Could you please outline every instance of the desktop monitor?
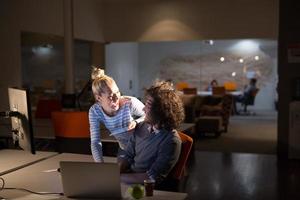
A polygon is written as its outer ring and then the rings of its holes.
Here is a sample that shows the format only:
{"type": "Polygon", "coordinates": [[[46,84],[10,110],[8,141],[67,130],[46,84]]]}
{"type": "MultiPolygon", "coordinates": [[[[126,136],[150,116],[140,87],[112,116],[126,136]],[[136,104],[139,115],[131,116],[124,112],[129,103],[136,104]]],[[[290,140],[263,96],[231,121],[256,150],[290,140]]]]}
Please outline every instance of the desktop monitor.
{"type": "Polygon", "coordinates": [[[31,112],[31,107],[29,99],[29,94],[27,90],[26,89],[12,88],[8,88],[10,111],[7,112],[8,117],[12,118],[11,119],[12,131],[12,135],[13,141],[15,145],[26,151],[30,151],[33,154],[35,154],[34,140],[32,123],[31,112]]]}

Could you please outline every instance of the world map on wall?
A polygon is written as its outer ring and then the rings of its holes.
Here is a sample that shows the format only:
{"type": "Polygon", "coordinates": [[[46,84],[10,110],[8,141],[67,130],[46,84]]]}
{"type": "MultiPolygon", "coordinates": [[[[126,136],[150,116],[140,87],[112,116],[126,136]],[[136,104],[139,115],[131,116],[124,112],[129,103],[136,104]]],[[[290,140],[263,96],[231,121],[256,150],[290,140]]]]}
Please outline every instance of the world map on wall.
{"type": "Polygon", "coordinates": [[[262,87],[268,82],[276,80],[271,80],[272,74],[274,71],[274,64],[272,58],[268,55],[261,51],[253,55],[244,55],[229,53],[218,53],[202,55],[174,55],[166,57],[160,60],[159,64],[160,66],[160,71],[159,73],[160,79],[168,80],[172,80],[175,84],[179,82],[187,82],[191,87],[195,87],[199,90],[205,90],[205,89],[213,79],[218,80],[219,85],[223,85],[226,82],[235,82],[238,89],[242,89],[249,81],[248,78],[254,77],[258,79],[258,87],[262,87]],[[224,60],[222,63],[219,59],[224,56],[224,60]],[[257,55],[259,59],[254,59],[257,55]]]}

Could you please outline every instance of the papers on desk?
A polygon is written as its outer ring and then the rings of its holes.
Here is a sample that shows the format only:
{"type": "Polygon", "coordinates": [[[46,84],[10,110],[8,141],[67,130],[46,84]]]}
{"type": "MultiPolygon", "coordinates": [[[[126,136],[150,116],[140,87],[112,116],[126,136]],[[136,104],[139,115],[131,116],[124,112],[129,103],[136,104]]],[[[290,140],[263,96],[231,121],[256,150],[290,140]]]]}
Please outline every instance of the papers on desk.
{"type": "Polygon", "coordinates": [[[59,172],[59,168],[55,168],[57,169],[52,169],[41,171],[46,173],[55,172],[59,172]]]}

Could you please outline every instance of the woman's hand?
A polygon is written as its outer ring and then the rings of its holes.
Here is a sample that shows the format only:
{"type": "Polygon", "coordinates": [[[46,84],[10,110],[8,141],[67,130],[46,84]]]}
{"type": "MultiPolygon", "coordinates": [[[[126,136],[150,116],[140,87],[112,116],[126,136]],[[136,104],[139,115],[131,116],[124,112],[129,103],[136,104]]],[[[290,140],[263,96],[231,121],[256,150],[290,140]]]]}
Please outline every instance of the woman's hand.
{"type": "Polygon", "coordinates": [[[127,97],[124,97],[124,96],[120,98],[119,102],[119,106],[121,107],[125,104],[132,101],[131,100],[131,99],[127,97]]]}
{"type": "Polygon", "coordinates": [[[135,129],[135,128],[137,124],[137,122],[135,121],[131,121],[129,125],[127,130],[130,131],[134,129],[135,129]]]}

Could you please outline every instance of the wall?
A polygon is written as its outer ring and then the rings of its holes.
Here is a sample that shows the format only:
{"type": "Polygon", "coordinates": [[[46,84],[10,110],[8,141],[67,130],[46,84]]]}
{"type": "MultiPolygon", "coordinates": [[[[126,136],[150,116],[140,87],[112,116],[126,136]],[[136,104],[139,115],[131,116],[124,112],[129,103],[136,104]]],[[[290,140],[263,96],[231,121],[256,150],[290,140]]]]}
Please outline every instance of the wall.
{"type": "Polygon", "coordinates": [[[169,1],[151,0],[147,1],[131,0],[124,1],[118,0],[106,0],[104,3],[104,16],[105,20],[104,27],[104,36],[106,41],[169,41],[209,39],[258,38],[277,38],[278,22],[278,0],[228,0],[224,1],[216,0],[175,0],[169,1]]]}
{"type": "Polygon", "coordinates": [[[299,21],[300,13],[299,14],[300,6],[300,1],[286,1],[282,0],[280,3],[280,18],[279,35],[278,58],[279,90],[279,97],[278,132],[278,146],[279,158],[285,159],[288,158],[289,138],[289,103],[293,100],[292,96],[294,91],[293,82],[296,77],[300,77],[300,62],[293,63],[289,61],[288,56],[288,50],[290,45],[299,45],[300,41],[300,25],[299,21]]]}
{"type": "Polygon", "coordinates": [[[138,74],[138,44],[136,43],[113,43],[113,44],[106,45],[105,51],[106,53],[105,61],[106,59],[106,73],[112,77],[113,77],[119,87],[120,91],[125,95],[137,96],[139,95],[138,90],[140,87],[139,82],[139,78],[143,79],[144,77],[139,77],[138,74]]]}
{"type": "MultiPolygon", "coordinates": [[[[0,11],[1,15],[0,20],[1,27],[0,32],[0,64],[1,68],[0,79],[0,96],[2,97],[0,100],[0,110],[4,110],[8,108],[7,86],[21,86],[22,82],[21,55],[21,31],[35,32],[63,36],[63,0],[0,0],[0,11]]],[[[101,9],[101,2],[94,0],[85,1],[83,0],[74,0],[74,36],[79,39],[103,41],[102,24],[103,19],[101,9]]]]}
{"type": "MultiPolygon", "coordinates": [[[[139,92],[139,97],[143,95],[143,88],[149,86],[157,79],[171,79],[175,84],[183,81],[188,83],[192,87],[196,87],[200,90],[205,90],[211,80],[216,78],[220,85],[229,81],[235,81],[239,90],[243,90],[244,85],[248,83],[244,70],[256,72],[255,76],[258,80],[258,87],[261,89],[256,98],[255,109],[271,110],[275,110],[274,102],[277,97],[276,89],[277,81],[277,45],[276,41],[272,40],[215,40],[214,45],[210,45],[203,41],[175,42],[153,42],[139,43],[139,76],[139,92]],[[252,41],[249,45],[256,45],[252,51],[250,46],[242,46],[240,45],[252,41]],[[225,62],[220,62],[220,56],[225,56],[225,62]],[[255,55],[259,55],[259,61],[254,60],[255,55]],[[240,57],[244,59],[244,63],[239,62],[240,57]],[[232,72],[236,72],[236,76],[232,78],[232,72]]],[[[120,45],[118,51],[122,51],[120,45]]],[[[112,54],[110,57],[114,57],[112,54]]]]}
{"type": "MultiPolygon", "coordinates": [[[[64,50],[62,44],[54,44],[51,48],[47,47],[42,47],[38,45],[30,46],[22,46],[22,85],[25,85],[32,89],[35,87],[45,86],[44,83],[51,82],[55,83],[60,84],[51,89],[63,89],[64,71],[64,58],[63,54],[64,50]]],[[[87,42],[83,42],[75,41],[74,46],[74,68],[75,80],[78,85],[80,80],[85,82],[89,81],[91,68],[90,65],[90,44],[87,42]]],[[[80,90],[80,87],[76,87],[77,91],[80,90]]]]}
{"type": "Polygon", "coordinates": [[[83,39],[93,41],[101,42],[105,41],[103,34],[103,25],[104,21],[103,14],[103,10],[102,1],[100,0],[73,0],[74,16],[74,38],[79,39],[83,39]]]}

